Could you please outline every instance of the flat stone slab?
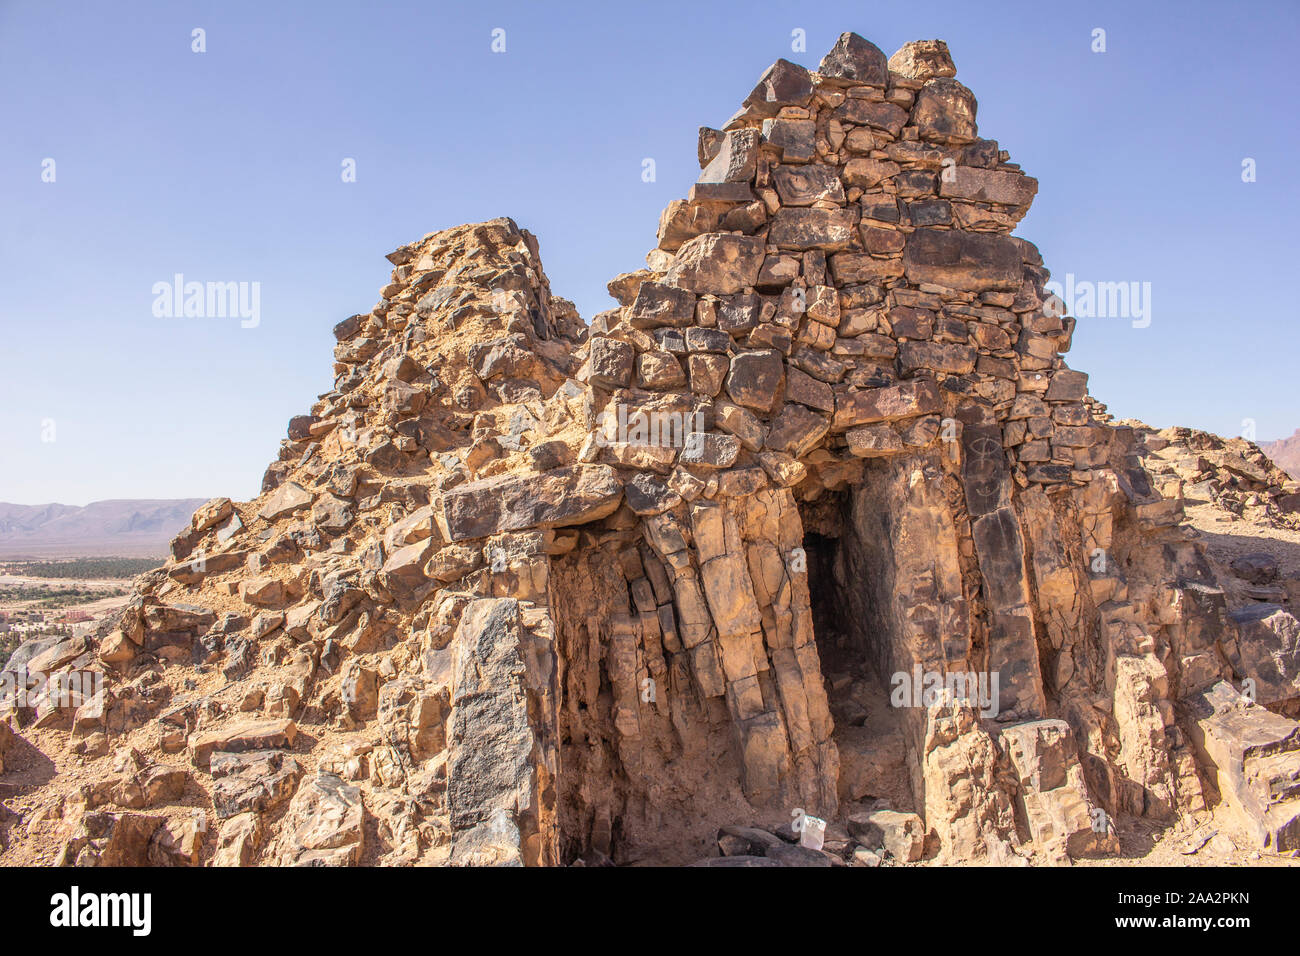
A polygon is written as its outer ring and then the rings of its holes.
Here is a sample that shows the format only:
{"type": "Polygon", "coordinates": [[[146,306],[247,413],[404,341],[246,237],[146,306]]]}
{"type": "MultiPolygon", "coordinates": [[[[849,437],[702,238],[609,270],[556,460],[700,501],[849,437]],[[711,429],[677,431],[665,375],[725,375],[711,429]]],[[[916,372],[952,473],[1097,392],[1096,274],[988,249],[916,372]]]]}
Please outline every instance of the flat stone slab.
{"type": "Polygon", "coordinates": [[[267,750],[292,746],[297,734],[296,724],[291,719],[269,719],[234,723],[196,734],[191,737],[189,744],[190,757],[196,767],[207,770],[213,753],[219,751],[234,753],[255,750],[267,750]]]}
{"type": "Polygon", "coordinates": [[[499,532],[549,528],[582,524],[603,518],[615,511],[623,498],[623,485],[614,469],[606,465],[573,465],[545,472],[520,475],[503,475],[458,486],[444,495],[443,504],[447,528],[452,541],[484,537],[499,532]]]}

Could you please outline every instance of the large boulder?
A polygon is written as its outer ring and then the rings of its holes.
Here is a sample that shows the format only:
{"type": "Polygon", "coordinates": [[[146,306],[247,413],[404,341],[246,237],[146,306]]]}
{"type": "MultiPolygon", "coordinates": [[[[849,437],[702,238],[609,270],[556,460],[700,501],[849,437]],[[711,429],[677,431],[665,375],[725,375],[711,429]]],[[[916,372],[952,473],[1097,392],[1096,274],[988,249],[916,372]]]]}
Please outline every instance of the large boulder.
{"type": "Polygon", "coordinates": [[[807,105],[813,93],[812,77],[805,68],[781,58],[764,72],[755,87],[742,103],[742,115],[761,118],[776,116],[783,107],[802,107],[807,105]]]}
{"type": "Polygon", "coordinates": [[[1013,240],[1005,236],[928,228],[922,228],[915,231],[908,239],[904,250],[903,263],[906,276],[910,282],[934,284],[957,290],[974,292],[1015,291],[1021,287],[1022,275],[1020,250],[1013,240]]]}
{"type": "Polygon", "coordinates": [[[759,144],[759,132],[753,128],[729,131],[723,136],[717,153],[700,174],[698,182],[702,184],[735,183],[750,183],[755,176],[759,144]]]}
{"type": "Polygon", "coordinates": [[[936,78],[952,77],[956,75],[956,70],[946,43],[941,40],[923,40],[908,42],[888,59],[888,71],[910,79],[925,81],[936,78]]]}
{"type": "Polygon", "coordinates": [[[918,814],[885,809],[850,816],[848,822],[849,833],[862,845],[870,849],[881,848],[897,860],[903,862],[914,862],[921,859],[924,851],[925,837],[925,827],[918,814]]]}
{"type": "Polygon", "coordinates": [[[291,719],[267,719],[236,722],[212,729],[199,732],[191,737],[188,744],[189,754],[194,766],[207,771],[213,754],[218,751],[236,753],[253,750],[291,748],[297,736],[297,726],[291,719]]]}
{"type": "Polygon", "coordinates": [[[889,65],[885,54],[871,42],[854,33],[846,32],[839,37],[834,47],[822,59],[818,71],[824,80],[833,85],[847,86],[854,85],[866,85],[883,87],[888,83],[889,65]]]}
{"type": "Polygon", "coordinates": [[[151,839],[163,821],[163,817],[136,813],[118,813],[102,811],[87,813],[81,818],[79,825],[62,849],[58,865],[96,867],[138,867],[150,865],[149,852],[151,839]]]}
{"type": "Polygon", "coordinates": [[[955,79],[943,77],[929,80],[918,94],[912,112],[912,121],[918,129],[921,139],[945,145],[962,145],[973,142],[978,136],[976,121],[977,103],[972,92],[955,79]]]}
{"type": "Polygon", "coordinates": [[[1241,676],[1254,681],[1255,702],[1266,706],[1300,699],[1300,621],[1288,611],[1276,604],[1258,604],[1231,611],[1230,615],[1238,629],[1237,656],[1233,662],[1234,668],[1241,676]]]}
{"type": "Polygon", "coordinates": [[[742,406],[765,412],[770,411],[781,399],[783,388],[784,364],[779,353],[767,349],[740,353],[733,357],[726,381],[726,388],[733,401],[742,406]]]}
{"type": "Polygon", "coordinates": [[[857,208],[834,209],[804,208],[793,206],[780,209],[773,221],[769,235],[769,241],[781,249],[804,251],[812,249],[834,252],[846,250],[855,242],[857,234],[857,208]]]}
{"type": "Polygon", "coordinates": [[[623,485],[613,467],[597,464],[568,466],[541,473],[498,476],[457,486],[443,496],[443,510],[446,526],[452,541],[483,537],[500,532],[551,528],[582,524],[598,520],[614,512],[623,498],[623,485]]]}
{"type": "Polygon", "coordinates": [[[303,784],[293,799],[282,825],[277,864],[287,866],[354,866],[361,861],[365,843],[364,804],[362,792],[359,787],[345,783],[339,776],[329,773],[318,773],[303,784]]]}
{"type": "Polygon", "coordinates": [[[723,295],[741,292],[756,285],[765,254],[765,245],[762,238],[720,233],[709,233],[690,240],[681,247],[666,275],[664,282],[692,292],[723,295]]]}
{"type": "Polygon", "coordinates": [[[258,511],[258,516],[272,522],[309,506],[314,498],[311,494],[295,482],[285,482],[269,495],[258,511]]]}

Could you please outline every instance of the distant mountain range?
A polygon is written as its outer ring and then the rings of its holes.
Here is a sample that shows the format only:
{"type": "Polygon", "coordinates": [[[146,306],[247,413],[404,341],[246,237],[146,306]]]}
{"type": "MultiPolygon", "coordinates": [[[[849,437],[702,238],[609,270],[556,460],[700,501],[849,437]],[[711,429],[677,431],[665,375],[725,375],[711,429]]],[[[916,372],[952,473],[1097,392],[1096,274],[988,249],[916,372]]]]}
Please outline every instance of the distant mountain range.
{"type": "Polygon", "coordinates": [[[0,559],[104,556],[150,557],[167,555],[169,540],[189,522],[193,511],[207,499],[128,499],[93,502],[83,507],[58,504],[26,505],[0,503],[0,559]]]}
{"type": "Polygon", "coordinates": [[[1276,441],[1259,443],[1259,447],[1280,467],[1287,472],[1293,479],[1300,480],[1300,428],[1290,436],[1276,441]]]}

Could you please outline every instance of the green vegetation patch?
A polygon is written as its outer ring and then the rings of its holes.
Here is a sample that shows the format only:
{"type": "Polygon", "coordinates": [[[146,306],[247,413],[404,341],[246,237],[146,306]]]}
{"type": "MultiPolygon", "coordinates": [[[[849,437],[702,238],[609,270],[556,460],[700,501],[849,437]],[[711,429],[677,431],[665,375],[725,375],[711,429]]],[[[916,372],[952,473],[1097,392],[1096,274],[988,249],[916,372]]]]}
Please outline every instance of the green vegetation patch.
{"type": "Polygon", "coordinates": [[[10,574],[55,579],[97,579],[101,578],[118,579],[133,578],[140,574],[156,569],[166,562],[164,558],[84,558],[65,561],[37,562],[8,562],[0,565],[0,571],[10,574]]]}

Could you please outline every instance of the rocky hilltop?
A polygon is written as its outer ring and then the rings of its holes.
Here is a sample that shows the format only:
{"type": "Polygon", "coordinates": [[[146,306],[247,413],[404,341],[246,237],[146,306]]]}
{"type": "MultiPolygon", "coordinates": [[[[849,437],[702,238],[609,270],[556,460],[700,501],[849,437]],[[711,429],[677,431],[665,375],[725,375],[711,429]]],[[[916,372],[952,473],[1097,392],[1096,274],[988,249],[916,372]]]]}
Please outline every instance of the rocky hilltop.
{"type": "Polygon", "coordinates": [[[1139,449],[1145,468],[1165,484],[1172,496],[1194,504],[1209,505],[1227,514],[1270,527],[1300,530],[1300,484],[1274,462],[1262,447],[1239,437],[1227,439],[1196,429],[1176,427],[1156,431],[1138,422],[1128,422],[1139,435],[1139,449]]]}
{"type": "Polygon", "coordinates": [[[1260,447],[1277,466],[1284,470],[1293,478],[1300,480],[1300,428],[1292,436],[1274,441],[1261,443],[1260,447]]]}
{"type": "MultiPolygon", "coordinates": [[[[390,254],[393,276],[375,307],[336,326],[335,387],[294,420],[254,502],[215,499],[198,508],[166,566],[139,579],[127,612],[95,636],[16,652],[4,711],[2,835],[7,861],[72,864],[242,865],[684,863],[767,866],[941,862],[1056,863],[1119,854],[1126,825],[1184,826],[1213,812],[1263,853],[1300,847],[1300,747],[1295,618],[1225,585],[1184,514],[1183,478],[1161,467],[1150,429],[1112,422],[1065,360],[1076,322],[1044,299],[1049,274],[1033,244],[1010,235],[1039,188],[976,123],[976,104],[941,41],[912,42],[889,58],[859,35],[844,34],[815,71],[778,60],[720,129],[700,129],[698,183],[665,210],[645,266],[609,282],[617,306],[584,324],[570,302],[551,294],[534,237],[506,218],[437,232],[390,254]],[[827,821],[822,850],[796,844],[791,822],[827,821]],[[59,695],[47,674],[64,675],[81,690],[59,695]]],[[[1268,498],[1277,513],[1295,506],[1294,489],[1268,498]]]]}

